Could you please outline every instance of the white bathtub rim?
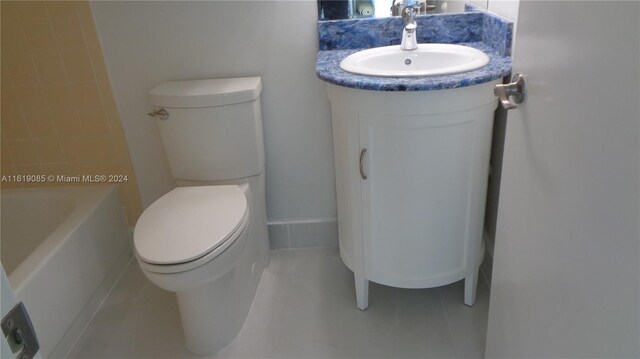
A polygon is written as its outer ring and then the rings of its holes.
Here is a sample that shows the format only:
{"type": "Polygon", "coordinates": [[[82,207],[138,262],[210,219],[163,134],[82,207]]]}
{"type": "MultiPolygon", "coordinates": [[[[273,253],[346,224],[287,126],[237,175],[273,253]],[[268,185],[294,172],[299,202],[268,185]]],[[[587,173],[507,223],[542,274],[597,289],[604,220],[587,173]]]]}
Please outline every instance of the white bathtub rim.
{"type": "Polygon", "coordinates": [[[24,285],[29,282],[32,277],[47,264],[49,257],[49,253],[59,250],[64,243],[69,234],[77,230],[98,208],[92,204],[101,202],[117,189],[115,185],[91,185],[93,186],[73,187],[69,186],[61,187],[48,187],[25,189],[18,189],[2,190],[11,192],[26,191],[41,192],[58,190],[67,191],[82,191],[87,193],[75,199],[75,207],[69,216],[40,244],[36,248],[23,262],[19,264],[13,272],[8,277],[11,285],[15,293],[19,295],[24,285]]]}

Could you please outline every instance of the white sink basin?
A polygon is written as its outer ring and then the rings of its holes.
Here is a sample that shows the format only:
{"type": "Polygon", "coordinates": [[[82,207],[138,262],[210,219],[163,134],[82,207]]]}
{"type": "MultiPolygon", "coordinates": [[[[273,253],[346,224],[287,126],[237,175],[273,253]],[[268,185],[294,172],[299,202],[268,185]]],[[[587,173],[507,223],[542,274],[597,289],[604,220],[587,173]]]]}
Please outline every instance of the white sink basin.
{"type": "Polygon", "coordinates": [[[348,72],[364,75],[386,77],[413,77],[435,75],[442,75],[458,73],[474,70],[484,66],[489,62],[489,57],[482,51],[465,46],[450,44],[419,44],[417,49],[411,51],[401,50],[399,45],[381,47],[363,50],[346,57],[340,64],[341,68],[348,72]]]}

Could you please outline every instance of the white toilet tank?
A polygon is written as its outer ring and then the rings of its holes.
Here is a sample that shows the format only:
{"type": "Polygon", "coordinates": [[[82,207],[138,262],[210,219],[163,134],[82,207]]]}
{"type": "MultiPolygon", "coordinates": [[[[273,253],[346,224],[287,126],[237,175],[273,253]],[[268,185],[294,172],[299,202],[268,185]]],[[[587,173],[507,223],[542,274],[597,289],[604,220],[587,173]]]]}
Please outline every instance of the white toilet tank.
{"type": "Polygon", "coordinates": [[[260,103],[261,77],[248,77],[243,78],[216,79],[183,81],[169,81],[161,84],[152,89],[149,94],[150,101],[156,110],[164,109],[169,114],[167,119],[157,121],[174,179],[192,181],[213,181],[228,180],[259,175],[264,169],[264,149],[260,103]]]}

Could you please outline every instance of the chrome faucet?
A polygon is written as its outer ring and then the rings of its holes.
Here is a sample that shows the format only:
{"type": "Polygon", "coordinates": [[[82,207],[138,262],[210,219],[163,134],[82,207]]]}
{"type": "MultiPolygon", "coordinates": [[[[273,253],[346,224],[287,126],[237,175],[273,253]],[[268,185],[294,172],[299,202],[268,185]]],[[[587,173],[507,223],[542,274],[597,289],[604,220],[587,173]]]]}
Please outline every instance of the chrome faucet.
{"type": "Polygon", "coordinates": [[[420,9],[419,5],[415,4],[404,7],[402,11],[402,17],[404,26],[401,45],[400,46],[401,50],[411,51],[417,49],[418,46],[417,41],[417,35],[416,31],[417,27],[415,16],[419,13],[420,9]]]}

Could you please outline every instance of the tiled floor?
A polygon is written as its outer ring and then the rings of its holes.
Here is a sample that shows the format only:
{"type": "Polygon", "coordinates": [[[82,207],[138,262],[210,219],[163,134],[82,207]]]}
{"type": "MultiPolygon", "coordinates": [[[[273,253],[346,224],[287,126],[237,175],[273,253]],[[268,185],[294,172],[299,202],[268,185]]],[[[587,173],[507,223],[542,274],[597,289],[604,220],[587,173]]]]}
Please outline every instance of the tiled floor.
{"type": "MultiPolygon", "coordinates": [[[[265,271],[247,320],[235,341],[212,358],[459,358],[477,358],[483,355],[488,309],[489,289],[482,279],[478,285],[478,303],[471,309],[463,304],[463,281],[439,288],[419,290],[399,289],[372,284],[370,290],[370,307],[364,312],[356,308],[352,273],[343,265],[336,248],[328,249],[299,249],[274,251],[270,267],[265,271]]],[[[136,358],[195,358],[184,346],[175,295],[157,288],[147,281],[133,261],[112,293],[71,352],[70,358],[106,358],[113,359],[136,358]]]]}

